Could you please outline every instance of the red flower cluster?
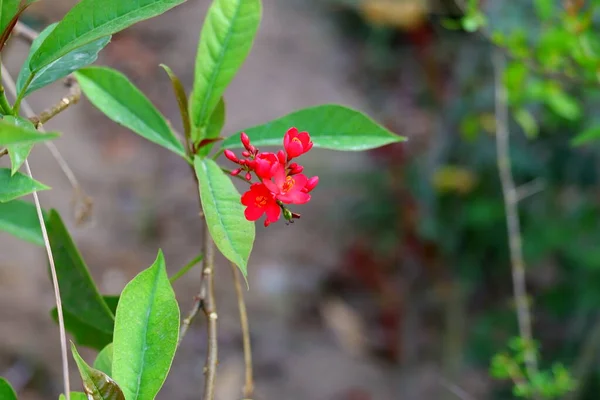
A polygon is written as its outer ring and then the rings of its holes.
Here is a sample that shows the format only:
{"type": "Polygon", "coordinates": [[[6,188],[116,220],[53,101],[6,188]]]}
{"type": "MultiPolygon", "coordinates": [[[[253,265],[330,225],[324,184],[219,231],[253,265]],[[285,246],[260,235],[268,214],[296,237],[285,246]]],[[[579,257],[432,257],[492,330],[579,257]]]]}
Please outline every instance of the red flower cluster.
{"type": "Polygon", "coordinates": [[[300,132],[295,128],[290,128],[284,136],[284,150],[280,150],[276,153],[261,152],[251,144],[248,135],[241,132],[241,141],[245,149],[242,153],[243,159],[239,159],[231,150],[225,150],[224,154],[231,161],[239,165],[231,174],[235,176],[244,172],[246,180],[251,181],[253,172],[260,181],[252,184],[249,191],[245,192],[241,198],[242,204],[246,206],[245,217],[250,221],[256,221],[264,214],[266,214],[265,227],[278,220],[283,210],[284,217],[288,222],[301,216],[292,212],[286,208],[285,204],[303,204],[308,202],[311,197],[309,193],[317,186],[319,180],[317,176],[308,179],[302,172],[304,167],[291,160],[309,151],[313,145],[308,132],[300,132]]]}

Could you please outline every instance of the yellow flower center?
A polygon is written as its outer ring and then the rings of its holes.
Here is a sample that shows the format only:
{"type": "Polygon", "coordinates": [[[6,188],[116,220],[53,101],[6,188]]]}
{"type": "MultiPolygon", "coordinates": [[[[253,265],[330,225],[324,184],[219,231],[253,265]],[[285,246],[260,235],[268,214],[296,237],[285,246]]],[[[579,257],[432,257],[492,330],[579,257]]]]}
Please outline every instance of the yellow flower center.
{"type": "Polygon", "coordinates": [[[290,176],[287,176],[282,188],[282,190],[285,194],[286,193],[291,189],[292,189],[295,184],[295,180],[290,176]]]}
{"type": "Polygon", "coordinates": [[[257,196],[255,200],[256,207],[257,206],[261,208],[264,207],[267,203],[267,198],[264,196],[257,196]]]}

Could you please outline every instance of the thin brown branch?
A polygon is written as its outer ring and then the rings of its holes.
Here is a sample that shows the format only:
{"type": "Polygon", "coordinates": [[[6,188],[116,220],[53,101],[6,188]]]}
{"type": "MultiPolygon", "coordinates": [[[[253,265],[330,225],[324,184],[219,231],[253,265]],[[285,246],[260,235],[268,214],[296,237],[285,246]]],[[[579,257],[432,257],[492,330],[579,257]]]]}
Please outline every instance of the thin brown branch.
{"type": "Polygon", "coordinates": [[[518,210],[518,196],[511,169],[510,153],[509,148],[509,142],[507,94],[503,81],[505,66],[505,56],[497,49],[493,55],[493,61],[495,73],[495,109],[496,131],[497,161],[503,194],[507,224],[513,283],[514,297],[517,313],[520,336],[526,343],[525,361],[529,377],[532,378],[538,374],[537,359],[533,346],[531,320],[526,287],[525,266],[522,249],[522,240],[518,210]]]}
{"type": "Polygon", "coordinates": [[[476,400],[472,396],[463,389],[457,385],[443,378],[440,378],[439,382],[440,384],[457,398],[461,400],[476,400]]]}
{"type": "MultiPolygon", "coordinates": [[[[41,229],[43,239],[49,262],[51,275],[55,298],[55,303],[57,308],[59,331],[61,350],[62,368],[64,388],[64,392],[67,400],[70,400],[70,385],[68,361],[67,343],[61,297],[58,279],[53,255],[49,240],[41,205],[37,192],[33,192],[33,197],[36,210],[41,229]]],[[[13,96],[17,95],[13,79],[2,63],[2,79],[4,83],[13,96]]],[[[28,176],[33,179],[32,172],[28,160],[25,160],[24,165],[28,176]]]]}
{"type": "Polygon", "coordinates": [[[0,158],[8,154],[8,149],[5,148],[1,150],[0,153],[0,158]]]}
{"type": "MultiPolygon", "coordinates": [[[[188,331],[199,310],[203,307],[203,302],[206,295],[206,289],[204,283],[204,268],[206,261],[206,257],[204,256],[206,249],[205,243],[203,245],[203,252],[202,267],[202,271],[200,279],[200,289],[198,294],[194,296],[194,301],[192,307],[188,313],[187,317],[182,321],[182,325],[180,329],[180,333],[178,342],[178,346],[180,345],[188,331]]],[[[208,234],[207,226],[204,222],[204,215],[201,211],[200,216],[202,220],[202,231],[201,233],[202,237],[206,237],[208,234]]]]}
{"type": "Polygon", "coordinates": [[[81,95],[81,90],[79,84],[73,81],[70,81],[70,93],[66,96],[62,98],[59,102],[52,107],[44,111],[37,116],[33,116],[29,118],[32,123],[37,127],[45,123],[60,113],[66,110],[70,106],[80,101],[81,95]]]}
{"type": "Polygon", "coordinates": [[[243,337],[244,365],[245,367],[245,383],[243,389],[244,398],[249,400],[253,397],[254,391],[253,371],[252,354],[250,335],[249,325],[246,306],[241,281],[239,277],[237,266],[233,263],[231,263],[231,267],[234,281],[240,316],[241,329],[243,337]]]}
{"type": "Polygon", "coordinates": [[[202,308],[207,319],[208,349],[204,373],[205,375],[204,400],[214,400],[216,371],[218,360],[218,356],[217,323],[218,315],[216,311],[216,306],[214,288],[214,244],[209,232],[206,229],[204,241],[204,247],[205,261],[203,266],[204,286],[206,289],[206,295],[202,304],[202,308]]]}

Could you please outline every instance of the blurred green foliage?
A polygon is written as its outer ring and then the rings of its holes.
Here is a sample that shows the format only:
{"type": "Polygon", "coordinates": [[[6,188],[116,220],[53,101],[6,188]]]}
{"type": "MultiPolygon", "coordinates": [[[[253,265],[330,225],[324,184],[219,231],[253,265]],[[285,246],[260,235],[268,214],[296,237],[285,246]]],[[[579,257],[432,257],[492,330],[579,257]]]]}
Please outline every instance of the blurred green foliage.
{"type": "Polygon", "coordinates": [[[600,29],[600,0],[525,0],[517,2],[448,1],[448,10],[460,11],[455,15],[431,13],[423,28],[399,31],[397,26],[377,24],[355,11],[341,17],[354,43],[366,50],[367,60],[361,60],[358,84],[390,127],[399,129],[410,138],[407,145],[373,153],[378,169],[360,181],[369,199],[350,206],[348,214],[371,241],[374,252],[399,253],[393,273],[402,277],[414,258],[415,235],[421,250],[416,251],[422,278],[432,287],[448,281],[458,281],[467,298],[463,312],[468,316],[464,345],[467,361],[486,368],[491,360],[493,377],[514,380],[516,370],[524,380],[509,388],[498,387],[497,398],[528,397],[560,398],[575,387],[573,375],[580,385],[573,398],[595,400],[600,389],[600,313],[600,205],[599,196],[600,134],[600,29]],[[534,312],[534,335],[541,344],[540,376],[526,377],[515,342],[505,354],[503,344],[518,335],[512,290],[510,265],[504,209],[497,167],[494,133],[494,83],[490,54],[499,47],[508,59],[504,82],[509,94],[512,170],[523,197],[519,203],[529,293],[534,312]],[[411,135],[407,115],[415,115],[391,105],[409,96],[410,104],[431,121],[419,136],[411,135]],[[432,83],[428,71],[443,77],[432,83]]]}

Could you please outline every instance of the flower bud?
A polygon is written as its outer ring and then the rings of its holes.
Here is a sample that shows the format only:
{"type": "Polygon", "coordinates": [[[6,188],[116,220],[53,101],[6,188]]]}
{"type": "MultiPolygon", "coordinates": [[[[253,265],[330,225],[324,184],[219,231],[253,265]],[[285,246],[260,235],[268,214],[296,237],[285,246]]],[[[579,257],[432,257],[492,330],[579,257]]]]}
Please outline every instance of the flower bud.
{"type": "Polygon", "coordinates": [[[236,176],[239,175],[242,170],[242,168],[238,168],[238,169],[233,170],[231,173],[232,176],[236,176]]]}
{"type": "Polygon", "coordinates": [[[289,175],[293,175],[301,173],[303,171],[304,167],[295,163],[291,163],[289,167],[289,175]]]}
{"type": "Polygon", "coordinates": [[[251,146],[249,137],[248,136],[245,132],[242,132],[240,136],[241,137],[241,141],[245,148],[249,151],[250,151],[250,146],[251,146]]]}
{"type": "Polygon", "coordinates": [[[283,215],[284,217],[287,221],[291,221],[293,217],[293,213],[288,209],[287,208],[283,208],[283,215]]]}
{"type": "Polygon", "coordinates": [[[245,176],[246,180],[250,181],[252,177],[250,172],[247,172],[245,176]]]}
{"type": "Polygon", "coordinates": [[[280,163],[285,165],[286,161],[287,161],[285,152],[283,150],[279,150],[277,154],[278,159],[280,163]]]}
{"type": "Polygon", "coordinates": [[[231,161],[235,163],[240,163],[240,161],[232,151],[228,149],[227,148],[224,152],[225,157],[229,159],[231,161]]]}
{"type": "Polygon", "coordinates": [[[242,154],[243,157],[250,157],[251,153],[250,155],[250,152],[246,151],[243,151],[242,154]]]}

